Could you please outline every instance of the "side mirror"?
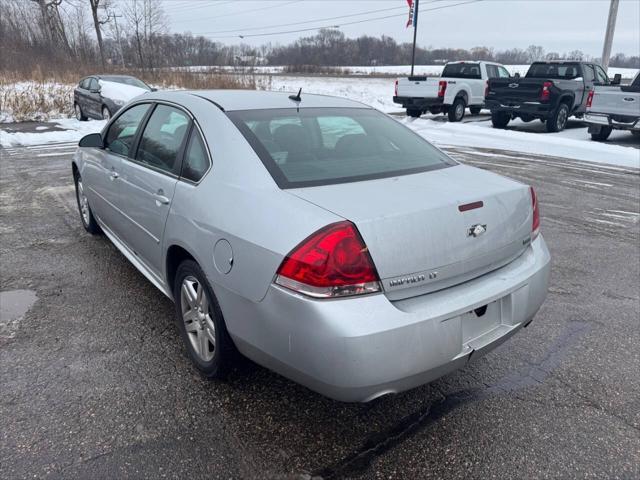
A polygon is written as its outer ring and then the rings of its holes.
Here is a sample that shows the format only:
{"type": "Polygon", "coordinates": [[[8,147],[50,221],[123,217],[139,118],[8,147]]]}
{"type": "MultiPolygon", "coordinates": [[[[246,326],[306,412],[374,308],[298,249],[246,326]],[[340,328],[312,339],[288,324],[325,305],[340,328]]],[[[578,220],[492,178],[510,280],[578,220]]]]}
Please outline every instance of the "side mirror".
{"type": "Polygon", "coordinates": [[[96,148],[103,149],[104,145],[103,140],[100,133],[91,133],[81,138],[81,139],[78,145],[81,147],[96,148]]]}
{"type": "Polygon", "coordinates": [[[101,90],[99,88],[97,89],[91,89],[90,92],[93,93],[100,93],[101,90]]]}
{"type": "Polygon", "coordinates": [[[516,72],[514,75],[514,78],[519,79],[520,77],[520,73],[516,72]]]}
{"type": "Polygon", "coordinates": [[[616,74],[615,74],[611,82],[612,85],[620,85],[622,76],[620,76],[622,75],[618,73],[616,74]]]}

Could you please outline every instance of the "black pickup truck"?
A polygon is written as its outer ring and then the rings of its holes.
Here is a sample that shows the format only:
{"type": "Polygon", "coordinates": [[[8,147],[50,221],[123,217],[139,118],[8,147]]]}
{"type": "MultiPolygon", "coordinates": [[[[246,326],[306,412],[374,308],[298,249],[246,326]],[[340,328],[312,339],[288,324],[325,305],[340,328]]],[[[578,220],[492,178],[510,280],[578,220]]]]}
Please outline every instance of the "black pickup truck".
{"type": "Polygon", "coordinates": [[[568,117],[573,115],[581,119],[585,112],[588,97],[595,84],[610,84],[609,79],[602,67],[594,63],[578,61],[551,61],[547,62],[536,62],[531,65],[525,77],[495,78],[489,80],[485,101],[486,108],[491,110],[493,127],[504,129],[512,118],[519,118],[526,122],[536,119],[546,122],[546,131],[557,132],[565,128],[568,117]]]}

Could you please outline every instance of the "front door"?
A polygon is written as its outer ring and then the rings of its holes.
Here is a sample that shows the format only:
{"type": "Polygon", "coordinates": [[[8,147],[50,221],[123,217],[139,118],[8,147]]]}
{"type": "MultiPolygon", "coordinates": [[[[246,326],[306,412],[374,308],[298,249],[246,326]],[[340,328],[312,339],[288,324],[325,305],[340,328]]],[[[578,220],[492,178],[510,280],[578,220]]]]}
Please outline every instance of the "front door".
{"type": "Polygon", "coordinates": [[[159,103],[152,113],[142,133],[134,159],[123,160],[121,169],[119,207],[125,213],[124,220],[126,227],[121,237],[138,258],[154,273],[160,278],[163,270],[162,261],[162,242],[166,220],[169,212],[181,166],[180,161],[190,121],[189,117],[183,110],[159,103]]]}

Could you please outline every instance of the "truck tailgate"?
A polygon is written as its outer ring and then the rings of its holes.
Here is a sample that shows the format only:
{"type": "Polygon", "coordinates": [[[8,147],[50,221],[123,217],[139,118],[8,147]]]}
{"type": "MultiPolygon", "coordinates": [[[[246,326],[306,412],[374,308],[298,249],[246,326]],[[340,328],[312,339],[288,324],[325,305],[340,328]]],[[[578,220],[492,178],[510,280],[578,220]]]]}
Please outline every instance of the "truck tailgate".
{"type": "Polygon", "coordinates": [[[431,78],[414,76],[412,77],[398,79],[398,91],[397,95],[400,97],[436,98],[438,93],[439,78],[431,78]]]}
{"type": "Polygon", "coordinates": [[[595,113],[604,113],[612,115],[635,117],[640,116],[640,92],[627,91],[623,91],[620,86],[603,86],[599,85],[595,87],[591,106],[589,111],[595,113]]]}

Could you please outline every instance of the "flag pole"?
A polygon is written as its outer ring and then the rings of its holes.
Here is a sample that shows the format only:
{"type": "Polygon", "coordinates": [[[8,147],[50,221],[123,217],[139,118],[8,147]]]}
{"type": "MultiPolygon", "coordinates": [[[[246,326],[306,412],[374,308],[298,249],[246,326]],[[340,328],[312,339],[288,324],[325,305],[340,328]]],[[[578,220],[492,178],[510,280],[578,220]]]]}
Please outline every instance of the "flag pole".
{"type": "Polygon", "coordinates": [[[418,16],[419,0],[415,0],[415,7],[413,23],[414,30],[413,41],[412,53],[411,68],[411,76],[413,76],[414,72],[415,57],[416,41],[418,21],[418,16]]]}

